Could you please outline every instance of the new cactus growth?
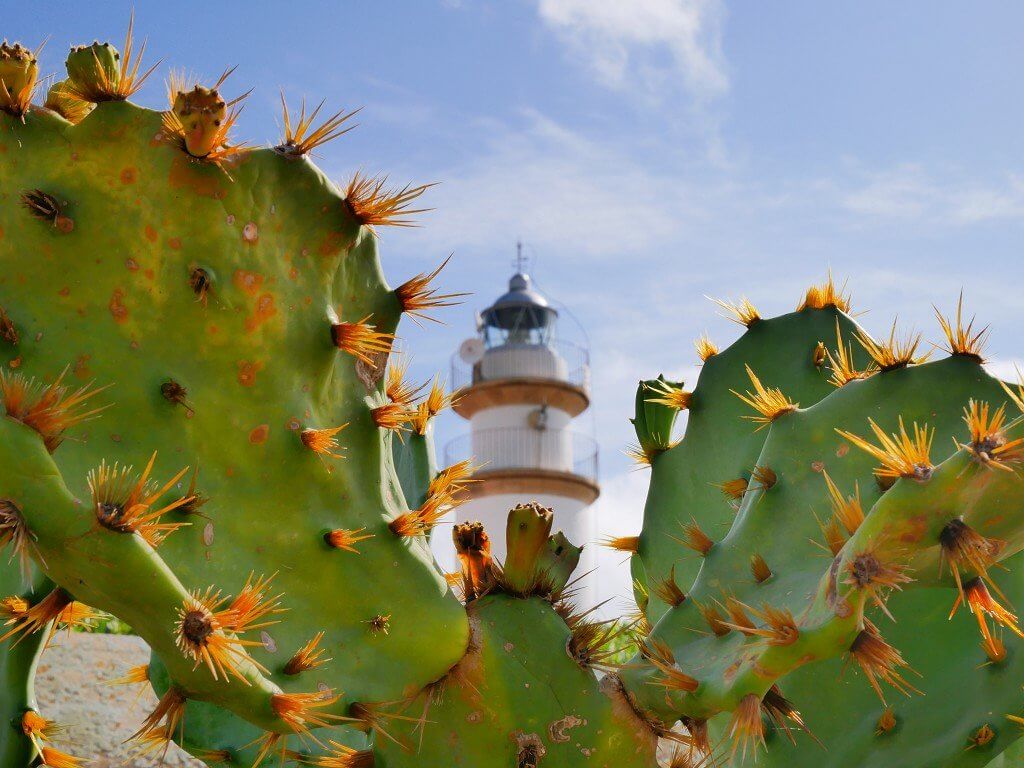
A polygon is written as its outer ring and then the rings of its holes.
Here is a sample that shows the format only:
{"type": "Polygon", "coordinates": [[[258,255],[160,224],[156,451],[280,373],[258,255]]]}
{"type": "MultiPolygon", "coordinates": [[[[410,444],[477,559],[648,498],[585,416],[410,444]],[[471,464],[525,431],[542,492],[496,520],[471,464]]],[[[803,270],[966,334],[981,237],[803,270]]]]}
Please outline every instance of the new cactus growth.
{"type": "Polygon", "coordinates": [[[704,366],[695,387],[659,378],[641,383],[633,425],[653,478],[642,531],[609,542],[630,554],[642,615],[612,622],[573,602],[573,577],[582,545],[552,531],[552,511],[526,499],[508,515],[508,555],[499,563],[479,523],[454,527],[459,573],[446,575],[433,560],[428,541],[440,520],[464,498],[475,467],[468,461],[436,471],[430,441],[430,420],[451,403],[441,386],[408,383],[393,344],[401,314],[422,318],[459,297],[434,286],[440,266],[389,288],[376,252],[383,227],[412,225],[425,186],[396,186],[360,173],[336,185],[309,160],[310,151],[345,132],[351,112],[284,114],[285,134],[275,148],[255,148],[228,140],[236,113],[218,89],[173,82],[168,112],[151,111],[127,101],[147,76],[130,30],[121,55],[106,43],[76,48],[45,106],[29,106],[35,76],[24,48],[4,47],[0,129],[0,378],[0,541],[12,559],[1,564],[0,766],[81,764],[32,699],[33,660],[54,631],[106,610],[129,623],[151,645],[152,660],[119,682],[153,686],[160,704],[138,723],[136,750],[158,756],[173,740],[211,765],[416,766],[653,768],[658,737],[677,742],[673,768],[759,759],[768,766],[983,766],[1016,740],[1024,660],[1014,606],[1023,603],[1019,464],[1024,455],[1023,394],[992,379],[981,366],[983,336],[960,316],[943,320],[949,357],[924,364],[915,335],[875,341],[848,316],[848,299],[831,281],[810,290],[793,314],[765,319],[749,301],[721,304],[747,331],[722,351],[705,338],[696,345],[704,366]],[[623,664],[617,647],[635,633],[638,656],[623,664]],[[681,441],[671,433],[681,409],[690,411],[681,441]]]}

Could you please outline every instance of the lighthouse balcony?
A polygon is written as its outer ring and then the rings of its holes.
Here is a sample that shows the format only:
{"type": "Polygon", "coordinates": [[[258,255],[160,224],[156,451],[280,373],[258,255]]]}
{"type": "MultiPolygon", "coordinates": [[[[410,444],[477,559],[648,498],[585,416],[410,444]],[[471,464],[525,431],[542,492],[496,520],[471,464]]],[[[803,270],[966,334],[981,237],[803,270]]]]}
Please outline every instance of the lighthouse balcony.
{"type": "Polygon", "coordinates": [[[549,340],[543,343],[507,342],[488,346],[482,357],[474,364],[465,363],[457,354],[451,360],[451,387],[459,396],[454,410],[465,418],[470,418],[481,409],[514,403],[549,405],[576,417],[589,406],[590,378],[589,352],[585,347],[566,341],[549,340]]]}
{"type": "Polygon", "coordinates": [[[467,491],[471,497],[502,494],[545,494],[579,499],[587,504],[591,503],[599,496],[598,475],[598,445],[590,436],[565,430],[542,430],[512,427],[477,430],[450,440],[445,447],[444,453],[447,466],[470,458],[479,469],[472,475],[478,482],[471,484],[467,491]]]}

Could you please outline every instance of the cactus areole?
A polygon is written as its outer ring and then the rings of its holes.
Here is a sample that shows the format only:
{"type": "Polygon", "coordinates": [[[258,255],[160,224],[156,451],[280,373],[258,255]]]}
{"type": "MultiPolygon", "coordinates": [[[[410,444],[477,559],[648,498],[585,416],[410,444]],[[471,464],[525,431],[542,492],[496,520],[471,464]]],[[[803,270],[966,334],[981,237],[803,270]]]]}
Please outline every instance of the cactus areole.
{"type": "Polygon", "coordinates": [[[0,767],[82,765],[72,734],[40,712],[31,688],[36,660],[51,636],[108,612],[131,625],[152,649],[151,661],[115,682],[153,687],[160,701],[132,738],[139,754],[160,755],[173,741],[208,764],[500,768],[654,768],[660,738],[675,768],[759,761],[768,766],[985,766],[1017,740],[1024,662],[1013,604],[1021,605],[1021,392],[991,378],[981,366],[983,336],[960,316],[942,320],[949,355],[924,363],[916,336],[874,341],[848,315],[848,300],[831,282],[811,289],[794,314],[764,319],[749,301],[722,304],[747,330],[727,349],[701,338],[702,372],[693,386],[659,377],[641,383],[634,420],[638,459],[651,466],[643,530],[607,542],[631,555],[638,612],[611,620],[573,602],[573,578],[583,544],[552,530],[552,512],[526,499],[509,513],[505,562],[492,558],[488,531],[471,522],[453,529],[458,570],[446,574],[430,554],[432,529],[465,497],[475,466],[434,467],[430,421],[450,400],[441,389],[403,380],[406,362],[392,349],[401,314],[428,315],[460,295],[440,292],[432,265],[392,289],[377,258],[384,227],[412,224],[424,186],[397,187],[358,172],[342,184],[326,177],[307,157],[313,149],[347,132],[353,112],[284,107],[284,133],[276,147],[255,148],[234,137],[243,93],[227,77],[203,84],[172,76],[165,110],[144,109],[129,100],[151,73],[131,26],[122,47],[100,42],[71,48],[66,73],[39,102],[36,54],[18,43],[0,47],[0,543],[11,558],[0,561],[0,767]],[[690,410],[683,438],[672,434],[682,409],[690,410]]]}

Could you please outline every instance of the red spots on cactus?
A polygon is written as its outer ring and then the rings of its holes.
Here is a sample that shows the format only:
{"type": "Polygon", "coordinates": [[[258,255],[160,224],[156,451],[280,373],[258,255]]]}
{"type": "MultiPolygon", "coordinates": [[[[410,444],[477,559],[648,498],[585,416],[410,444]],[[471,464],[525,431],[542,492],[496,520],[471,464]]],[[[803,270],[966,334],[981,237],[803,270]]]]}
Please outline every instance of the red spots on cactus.
{"type": "Polygon", "coordinates": [[[973,317],[964,325],[962,312],[963,304],[963,295],[961,291],[957,306],[956,315],[952,318],[942,315],[938,308],[933,306],[934,311],[942,329],[945,339],[944,349],[952,356],[962,356],[970,358],[980,363],[984,361],[983,351],[988,338],[989,330],[987,326],[975,331],[974,326],[975,318],[973,317]]]}
{"type": "Polygon", "coordinates": [[[15,325],[3,307],[0,305],[0,339],[10,345],[16,347],[19,342],[19,335],[15,325]]]}
{"type": "Polygon", "coordinates": [[[702,362],[706,362],[711,357],[719,353],[719,347],[712,342],[706,333],[695,341],[695,346],[698,356],[702,362]]]}
{"type": "Polygon", "coordinates": [[[284,674],[292,676],[320,667],[333,659],[325,657],[327,649],[319,647],[325,633],[321,631],[296,652],[286,664],[283,670],[284,674]]]}
{"type": "Polygon", "coordinates": [[[761,699],[755,694],[746,694],[740,701],[732,716],[726,735],[732,742],[731,757],[734,761],[738,751],[740,755],[740,762],[745,762],[748,749],[755,751],[759,745],[766,748],[764,726],[761,714],[761,699]]]}
{"type": "Polygon", "coordinates": [[[352,215],[360,224],[372,229],[376,226],[394,226],[405,227],[416,226],[411,217],[432,210],[427,208],[413,208],[412,203],[434,184],[428,184],[417,186],[387,187],[387,176],[370,177],[356,171],[346,188],[344,194],[345,204],[352,215]]]}
{"type": "Polygon", "coordinates": [[[976,459],[984,465],[1012,472],[1011,464],[1019,462],[1024,455],[1022,449],[1024,438],[1009,439],[1004,432],[1005,420],[1005,403],[990,414],[990,407],[987,402],[971,399],[964,409],[964,420],[970,432],[970,444],[963,446],[971,450],[976,459]]]}
{"type": "Polygon", "coordinates": [[[726,312],[722,316],[732,321],[749,328],[762,319],[756,307],[745,297],[741,297],[740,301],[736,303],[724,300],[707,297],[726,312]]]}
{"type": "Polygon", "coordinates": [[[260,445],[266,443],[269,436],[269,425],[263,424],[252,429],[249,434],[248,438],[250,443],[254,445],[260,445]]]}
{"type": "Polygon", "coordinates": [[[864,332],[857,332],[856,339],[882,372],[903,368],[909,365],[922,363],[930,357],[930,353],[920,356],[915,355],[921,340],[921,334],[910,334],[902,338],[896,338],[896,324],[894,320],[889,336],[885,341],[877,342],[864,332]]]}
{"type": "Polygon", "coordinates": [[[653,585],[653,592],[657,597],[670,606],[675,607],[682,604],[686,599],[686,595],[676,582],[675,575],[675,567],[673,564],[667,577],[653,585]]]}
{"type": "Polygon", "coordinates": [[[120,323],[126,322],[129,316],[129,311],[125,301],[125,294],[123,290],[119,288],[115,288],[111,296],[108,306],[109,311],[115,322],[120,323]]]}
{"type": "Polygon", "coordinates": [[[777,388],[768,388],[764,386],[748,364],[744,367],[753,386],[753,391],[747,391],[741,394],[735,390],[729,390],[743,402],[756,411],[757,415],[751,416],[746,415],[742,417],[759,424],[758,430],[762,429],[781,416],[796,410],[800,405],[790,400],[777,388]]]}
{"type": "Polygon", "coordinates": [[[297,158],[305,155],[354,129],[357,125],[345,125],[349,120],[358,113],[360,109],[350,111],[340,110],[317,124],[317,118],[325,102],[321,101],[313,111],[307,114],[305,99],[301,101],[300,112],[296,120],[293,120],[282,91],[281,96],[283,135],[281,142],[274,150],[288,157],[297,158]]]}
{"type": "Polygon", "coordinates": [[[359,321],[353,322],[341,322],[333,313],[329,313],[331,324],[331,338],[334,346],[370,366],[375,366],[375,355],[390,352],[394,339],[394,334],[378,332],[373,325],[366,323],[372,315],[367,315],[359,321]]]}
{"type": "Polygon", "coordinates": [[[375,534],[364,534],[365,528],[358,529],[334,529],[324,534],[324,540],[327,545],[333,548],[359,554],[359,550],[355,547],[359,542],[373,538],[375,534]]]}
{"type": "Polygon", "coordinates": [[[758,553],[754,553],[750,559],[750,570],[756,582],[759,584],[764,582],[771,578],[773,574],[763,556],[758,553]]]}
{"type": "Polygon", "coordinates": [[[912,670],[897,649],[887,643],[873,623],[865,617],[864,627],[854,640],[849,650],[849,657],[856,662],[884,705],[885,699],[881,686],[883,681],[905,695],[919,692],[902,675],[902,670],[912,670]]]}
{"type": "Polygon", "coordinates": [[[403,312],[407,313],[414,319],[418,318],[435,322],[441,322],[427,313],[431,309],[455,306],[461,303],[453,300],[469,295],[465,293],[440,293],[438,289],[430,286],[451,259],[451,254],[435,269],[431,272],[418,274],[395,289],[395,295],[403,312]]]}
{"type": "Polygon", "coordinates": [[[487,593],[494,584],[493,564],[490,537],[480,522],[457,523],[453,528],[452,538],[460,565],[460,573],[463,598],[468,602],[487,593]]]}
{"type": "Polygon", "coordinates": [[[245,319],[245,323],[246,333],[252,333],[259,329],[261,326],[278,314],[274,296],[270,293],[264,293],[257,298],[254,305],[252,314],[245,319]]]}
{"type": "Polygon", "coordinates": [[[105,408],[85,409],[85,402],[108,387],[93,388],[88,384],[74,390],[63,384],[67,368],[49,385],[38,384],[34,379],[29,380],[18,374],[0,370],[0,394],[3,398],[3,407],[7,416],[24,424],[40,434],[48,451],[52,454],[63,440],[66,430],[99,414],[105,408]]]}
{"type": "Polygon", "coordinates": [[[880,481],[890,483],[900,478],[906,478],[921,482],[929,480],[934,470],[930,460],[930,450],[935,429],[929,430],[927,425],[920,426],[915,422],[912,429],[912,434],[908,433],[901,416],[899,422],[899,431],[889,435],[875,423],[873,419],[867,419],[879,443],[877,446],[854,434],[837,428],[836,432],[857,447],[876,458],[882,464],[873,471],[875,475],[880,481]]]}
{"type": "Polygon", "coordinates": [[[691,523],[681,524],[682,530],[682,538],[671,537],[688,548],[696,552],[702,556],[707,556],[714,545],[714,541],[706,535],[695,520],[691,518],[691,523]]]}
{"type": "Polygon", "coordinates": [[[306,428],[300,432],[300,440],[305,447],[314,452],[323,460],[324,457],[343,458],[343,454],[337,451],[345,450],[340,448],[336,435],[348,426],[348,422],[336,427],[318,429],[306,428]]]}
{"type": "Polygon", "coordinates": [[[180,497],[155,509],[160,499],[189,471],[186,466],[161,487],[151,481],[150,477],[156,458],[155,451],[143,472],[136,477],[130,466],[109,465],[103,462],[88,474],[87,480],[92,496],[93,510],[99,525],[108,530],[120,533],[137,533],[148,543],[156,549],[171,533],[190,524],[185,522],[162,522],[162,516],[192,500],[187,497],[180,497]]]}
{"type": "Polygon", "coordinates": [[[1018,625],[1017,616],[999,603],[988,590],[982,578],[979,577],[963,584],[961,591],[954,603],[950,616],[954,614],[961,604],[965,604],[976,619],[985,644],[993,647],[996,641],[988,624],[987,617],[992,619],[998,624],[1006,627],[1019,636],[1024,638],[1024,633],[1018,625]]]}
{"type": "Polygon", "coordinates": [[[602,546],[617,551],[633,554],[637,553],[639,549],[639,536],[624,536],[622,537],[606,537],[600,542],[602,546]]]}
{"type": "Polygon", "coordinates": [[[150,754],[161,749],[165,751],[174,737],[183,738],[185,709],[187,700],[183,691],[172,685],[160,699],[152,712],[145,718],[141,727],[128,739],[139,743],[138,751],[142,754],[150,754]]]}
{"type": "Polygon", "coordinates": [[[646,402],[663,405],[679,410],[685,410],[689,408],[692,397],[692,393],[683,389],[682,383],[674,383],[661,379],[657,379],[646,387],[656,396],[646,399],[646,402]]]}
{"type": "Polygon", "coordinates": [[[819,285],[812,285],[807,291],[804,297],[798,305],[796,311],[802,311],[806,309],[822,309],[832,307],[848,313],[850,309],[850,295],[846,290],[846,283],[839,287],[835,284],[833,276],[829,273],[827,280],[819,285]]]}
{"type": "Polygon", "coordinates": [[[34,538],[19,507],[12,500],[0,499],[0,548],[11,547],[11,559],[16,557],[19,562],[20,571],[23,581],[28,582],[31,565],[31,554],[30,550],[34,548],[34,538]]]}

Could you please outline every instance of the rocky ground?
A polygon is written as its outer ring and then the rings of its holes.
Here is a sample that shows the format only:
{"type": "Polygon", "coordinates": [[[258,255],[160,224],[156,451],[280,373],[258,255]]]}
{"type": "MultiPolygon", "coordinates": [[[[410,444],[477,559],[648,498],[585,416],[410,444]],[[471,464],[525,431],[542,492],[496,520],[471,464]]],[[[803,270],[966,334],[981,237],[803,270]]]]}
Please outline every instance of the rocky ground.
{"type": "Polygon", "coordinates": [[[106,685],[106,681],[122,676],[133,666],[148,663],[149,651],[142,639],[132,636],[76,633],[60,633],[43,656],[39,665],[36,686],[37,699],[43,716],[69,727],[66,744],[60,745],[76,756],[91,759],[90,768],[154,768],[161,765],[171,768],[202,767],[203,763],[189,757],[172,745],[162,763],[159,754],[150,758],[132,758],[130,746],[122,744],[138,727],[144,717],[157,702],[149,687],[139,695],[141,686],[106,685]]]}

